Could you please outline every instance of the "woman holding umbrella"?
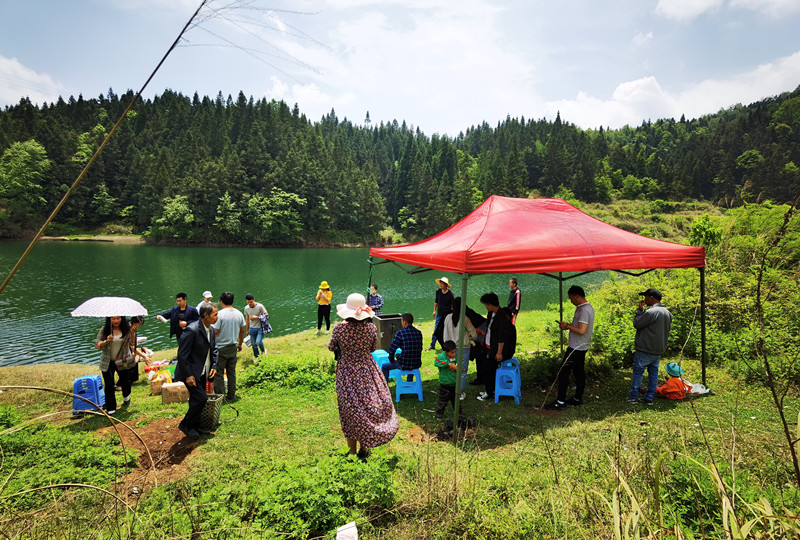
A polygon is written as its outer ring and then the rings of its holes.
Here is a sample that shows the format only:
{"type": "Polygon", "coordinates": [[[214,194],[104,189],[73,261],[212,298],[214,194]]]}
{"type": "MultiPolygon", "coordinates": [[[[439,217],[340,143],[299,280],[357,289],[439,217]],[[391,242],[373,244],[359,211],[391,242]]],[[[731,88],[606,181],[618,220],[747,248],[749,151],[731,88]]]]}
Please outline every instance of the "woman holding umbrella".
{"type": "Polygon", "coordinates": [[[105,405],[107,414],[112,415],[116,412],[117,405],[114,387],[115,372],[119,372],[119,383],[122,389],[124,405],[130,404],[131,380],[132,368],[137,364],[130,345],[130,326],[126,318],[122,316],[106,317],[105,324],[98,333],[94,348],[101,350],[100,367],[102,373],[105,395],[105,405]]]}

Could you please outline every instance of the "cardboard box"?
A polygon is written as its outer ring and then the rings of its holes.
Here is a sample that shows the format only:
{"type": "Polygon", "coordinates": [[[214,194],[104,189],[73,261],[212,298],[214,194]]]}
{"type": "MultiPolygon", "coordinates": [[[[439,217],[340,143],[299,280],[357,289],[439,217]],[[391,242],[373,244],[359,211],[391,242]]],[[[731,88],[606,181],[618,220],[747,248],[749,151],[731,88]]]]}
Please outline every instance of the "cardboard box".
{"type": "Polygon", "coordinates": [[[150,385],[151,395],[162,395],[162,386],[164,383],[163,379],[154,380],[150,381],[150,385]]]}
{"type": "Polygon", "coordinates": [[[189,398],[188,390],[183,382],[176,382],[174,383],[168,383],[162,384],[161,388],[162,404],[165,404],[177,402],[188,402],[189,398]]]}

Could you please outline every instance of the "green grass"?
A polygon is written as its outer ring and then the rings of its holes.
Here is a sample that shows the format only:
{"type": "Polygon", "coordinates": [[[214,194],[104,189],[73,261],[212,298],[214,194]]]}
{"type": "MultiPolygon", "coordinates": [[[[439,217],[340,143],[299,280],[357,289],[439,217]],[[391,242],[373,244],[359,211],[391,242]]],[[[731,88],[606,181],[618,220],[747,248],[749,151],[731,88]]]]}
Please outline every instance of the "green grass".
{"type": "MultiPolygon", "coordinates": [[[[714,461],[727,482],[736,484],[742,521],[752,512],[746,504],[765,496],[777,514],[800,507],[777,417],[765,390],[742,383],[718,369],[709,368],[710,396],[680,402],[658,401],[650,407],[625,403],[630,371],[601,369],[590,357],[590,377],[583,407],[546,415],[537,408],[554,397],[549,387],[559,359],[553,312],[523,312],[517,321],[523,376],[523,402],[517,406],[509,397],[496,404],[476,401],[477,386],[468,386],[463,410],[479,422],[472,435],[457,446],[443,442],[419,441],[419,433],[433,434],[442,427],[433,414],[438,386],[432,352],[423,357],[424,402],[406,395],[396,406],[401,426],[396,438],[363,463],[340,456],[346,448],[339,426],[335,392],[331,383],[314,390],[299,377],[292,388],[272,380],[259,388],[241,388],[237,417],[196,448],[188,462],[192,475],[149,491],[138,502],[136,518],[129,513],[99,524],[76,510],[111,504],[95,493],[45,503],[39,515],[23,515],[17,531],[35,519],[40,531],[55,531],[57,510],[79,538],[90,522],[110,536],[116,528],[135,538],[186,537],[204,531],[213,538],[271,538],[323,536],[350,519],[358,522],[360,538],[611,538],[614,519],[638,523],[643,536],[677,524],[692,537],[722,538],[722,506],[709,468],[714,461]],[[663,455],[662,467],[656,472],[656,461],[663,455]]],[[[323,372],[333,356],[327,349],[328,337],[308,332],[266,340],[268,363],[284,366],[317,365],[323,372]]],[[[142,382],[133,389],[133,404],[117,414],[122,421],[183,417],[186,404],[163,405],[142,382]]],[[[0,394],[0,406],[14,404],[23,420],[69,406],[70,400],[53,394],[9,391],[0,394]]],[[[49,420],[57,428],[90,437],[105,421],[93,418],[75,422],[49,420]]],[[[78,370],[75,366],[36,367],[53,371],[48,378],[67,390],[78,370]]],[[[695,360],[681,360],[688,380],[700,382],[700,366],[695,360]]],[[[2,368],[0,375],[5,384],[12,377],[25,376],[22,368],[2,368]]],[[[252,369],[252,351],[243,350],[238,365],[246,372],[252,369]]],[[[791,396],[789,417],[797,416],[797,396],[791,396]]],[[[235,412],[224,405],[222,420],[232,420],[235,412]]],[[[0,506],[13,502],[6,492],[0,493],[0,506]]],[[[175,350],[158,352],[156,358],[171,358],[175,350]]],[[[48,456],[42,456],[40,470],[48,470],[48,456]]],[[[431,322],[420,327],[429,336],[431,322]]],[[[6,467],[0,470],[4,478],[12,473],[6,467]]]]}

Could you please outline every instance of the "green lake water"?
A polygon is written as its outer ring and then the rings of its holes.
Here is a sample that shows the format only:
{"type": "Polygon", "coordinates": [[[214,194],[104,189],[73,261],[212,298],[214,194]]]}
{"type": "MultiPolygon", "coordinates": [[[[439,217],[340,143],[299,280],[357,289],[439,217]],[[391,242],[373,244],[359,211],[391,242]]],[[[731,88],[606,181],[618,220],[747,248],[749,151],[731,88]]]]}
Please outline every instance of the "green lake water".
{"type": "MultiPolygon", "coordinates": [[[[189,303],[197,306],[204,290],[211,290],[215,300],[226,290],[235,293],[235,307],[242,310],[246,293],[251,293],[268,309],[275,336],[316,328],[316,303],[314,299],[320,281],[327,280],[334,292],[332,322],[336,319],[335,304],[344,303],[348,294],[356,291],[366,295],[369,276],[368,249],[295,249],[162,247],[95,242],[44,242],[37,244],[14,278],[0,296],[0,366],[49,362],[96,363],[100,355],[92,346],[103,320],[71,316],[70,311],[93,296],[127,296],[140,301],[150,314],[138,335],[148,337],[146,346],[155,350],[177,346],[175,340],[168,340],[168,325],[157,322],[154,315],[172,308],[176,292],[187,292],[189,303]]],[[[461,290],[461,276],[433,271],[410,275],[393,263],[374,266],[372,281],[378,284],[385,303],[383,314],[410,312],[420,321],[431,321],[436,285],[433,280],[446,274],[457,297],[461,290]]],[[[523,309],[542,309],[558,301],[558,281],[538,275],[517,275],[523,294],[523,309]]],[[[469,281],[468,305],[480,313],[484,309],[477,299],[485,292],[496,291],[503,305],[508,297],[508,274],[472,276],[469,281]]],[[[0,246],[0,276],[3,280],[28,245],[22,242],[2,242],[0,246]]],[[[577,279],[574,283],[586,286],[607,279],[609,273],[597,272],[577,279]]]]}

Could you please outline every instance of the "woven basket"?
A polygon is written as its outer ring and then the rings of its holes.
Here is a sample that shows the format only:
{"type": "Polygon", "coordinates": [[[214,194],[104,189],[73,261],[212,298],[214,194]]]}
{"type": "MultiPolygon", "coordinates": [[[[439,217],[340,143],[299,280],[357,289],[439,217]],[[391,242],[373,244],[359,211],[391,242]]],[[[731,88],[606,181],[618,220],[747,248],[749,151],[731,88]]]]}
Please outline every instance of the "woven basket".
{"type": "Polygon", "coordinates": [[[221,408],[224,396],[223,394],[209,394],[208,399],[201,413],[199,423],[201,428],[210,429],[214,429],[218,426],[221,408]]]}

